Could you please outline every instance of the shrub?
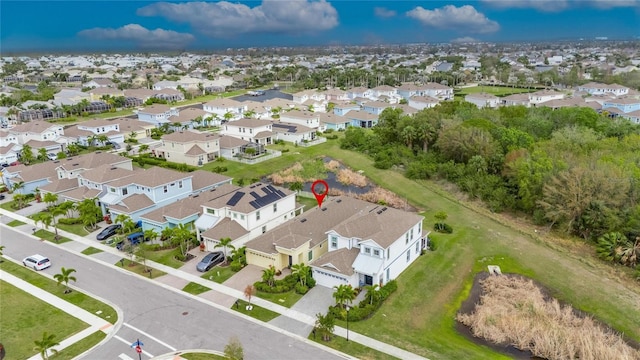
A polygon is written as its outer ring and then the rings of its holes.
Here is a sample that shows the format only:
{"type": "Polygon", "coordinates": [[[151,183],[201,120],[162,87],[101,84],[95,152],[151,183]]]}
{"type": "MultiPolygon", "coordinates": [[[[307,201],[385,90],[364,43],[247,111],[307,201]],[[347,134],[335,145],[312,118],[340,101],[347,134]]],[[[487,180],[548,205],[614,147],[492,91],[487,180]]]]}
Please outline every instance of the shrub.
{"type": "Polygon", "coordinates": [[[82,222],[83,221],[79,218],[59,218],[58,221],[58,223],[66,225],[70,225],[81,224],[82,222]]]}
{"type": "Polygon", "coordinates": [[[330,140],[333,140],[338,139],[338,135],[332,134],[334,135],[325,135],[326,138],[330,140]]]}
{"type": "Polygon", "coordinates": [[[230,265],[231,270],[235,272],[237,272],[241,270],[243,268],[243,264],[239,261],[232,261],[230,265]]]}
{"type": "Polygon", "coordinates": [[[305,294],[309,291],[309,288],[306,286],[301,285],[303,284],[297,283],[295,286],[295,291],[296,293],[304,295],[305,294]]]}
{"type": "Polygon", "coordinates": [[[439,222],[434,224],[434,231],[441,233],[451,234],[453,232],[453,228],[449,225],[447,223],[441,222],[439,222]]]}
{"type": "Polygon", "coordinates": [[[282,153],[285,153],[290,151],[290,149],[284,149],[280,150],[282,153]]]}
{"type": "Polygon", "coordinates": [[[228,170],[227,167],[223,166],[217,166],[212,169],[212,172],[219,173],[226,172],[228,170]]]}

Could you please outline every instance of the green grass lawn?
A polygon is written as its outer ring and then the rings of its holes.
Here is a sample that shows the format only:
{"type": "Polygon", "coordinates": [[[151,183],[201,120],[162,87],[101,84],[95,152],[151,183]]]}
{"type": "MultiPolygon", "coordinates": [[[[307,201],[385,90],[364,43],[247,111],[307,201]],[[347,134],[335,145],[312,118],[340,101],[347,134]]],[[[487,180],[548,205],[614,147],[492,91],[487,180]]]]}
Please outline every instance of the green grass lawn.
{"type": "Polygon", "coordinates": [[[33,234],[36,236],[40,238],[51,242],[60,244],[63,243],[71,241],[71,240],[67,238],[60,235],[58,235],[58,239],[56,241],[55,237],[55,233],[43,229],[39,229],[33,234]]]}
{"type": "MultiPolygon", "coordinates": [[[[4,209],[8,211],[14,212],[17,210],[13,207],[16,201],[10,200],[12,201],[5,202],[0,204],[0,208],[4,209]]],[[[29,206],[31,205],[27,204],[25,205],[29,206]]]]}
{"type": "Polygon", "coordinates": [[[60,341],[88,327],[88,324],[33,296],[4,281],[0,281],[0,297],[2,301],[0,308],[0,317],[2,326],[0,326],[0,337],[10,359],[25,359],[37,353],[33,350],[35,341],[41,339],[44,332],[56,335],[55,340],[60,341]]]}
{"type": "Polygon", "coordinates": [[[70,360],[75,358],[79,355],[96,345],[106,337],[105,333],[101,331],[97,331],[92,334],[64,349],[54,356],[50,356],[49,360],[70,360]]]}
{"type": "Polygon", "coordinates": [[[89,234],[89,233],[85,228],[83,224],[76,224],[70,225],[58,223],[58,228],[65,231],[81,236],[85,236],[89,234]]]}
{"type": "Polygon", "coordinates": [[[68,294],[63,294],[64,286],[58,285],[56,281],[50,279],[32,270],[17,264],[10,261],[4,261],[0,263],[0,269],[8,272],[28,282],[33,285],[38,287],[95,315],[113,324],[117,321],[117,315],[116,310],[106,304],[79,291],[73,291],[68,294]]]}
{"type": "Polygon", "coordinates": [[[289,308],[294,305],[297,301],[301,299],[303,295],[298,294],[293,290],[283,293],[269,293],[257,291],[255,296],[256,296],[282,306],[289,308]]]}
{"type": "Polygon", "coordinates": [[[7,225],[11,227],[15,227],[27,224],[18,220],[11,220],[7,225]]]}
{"type": "Polygon", "coordinates": [[[180,357],[189,360],[224,360],[228,358],[223,356],[213,354],[201,353],[187,353],[183,354],[180,354],[180,357]]]}
{"type": "Polygon", "coordinates": [[[201,278],[213,281],[221,284],[232,276],[237,273],[233,271],[230,266],[225,266],[223,267],[219,266],[215,266],[210,270],[201,275],[201,278]]]}
{"type": "Polygon", "coordinates": [[[462,96],[475,93],[480,93],[482,92],[498,96],[502,96],[520,93],[525,93],[538,91],[538,89],[532,88],[531,89],[525,88],[515,88],[503,86],[478,86],[476,87],[468,87],[459,89],[455,91],[455,95],[459,95],[462,96]]]}
{"type": "Polygon", "coordinates": [[[329,341],[323,341],[320,337],[320,335],[314,336],[312,332],[308,337],[308,339],[323,345],[337,350],[351,355],[359,359],[366,360],[392,360],[397,358],[370,348],[353,341],[346,341],[346,338],[335,336],[329,341]]]}
{"type": "Polygon", "coordinates": [[[189,282],[182,290],[193,295],[198,295],[205,292],[206,292],[212,289],[193,282],[189,282]]]}
{"type": "Polygon", "coordinates": [[[169,249],[153,251],[148,251],[148,259],[155,262],[163,264],[176,269],[186,264],[174,257],[180,253],[180,248],[175,248],[173,249],[169,249]]]}
{"type": "Polygon", "coordinates": [[[103,252],[102,250],[93,247],[89,247],[85,249],[84,249],[81,253],[85,255],[91,255],[103,252]]]}
{"type": "Polygon", "coordinates": [[[127,270],[137,274],[143,276],[151,278],[156,278],[161,276],[166,275],[166,273],[156,269],[154,269],[149,266],[145,267],[140,263],[132,261],[128,259],[124,258],[124,262],[122,263],[119,261],[113,265],[119,266],[127,270]]]}
{"type": "Polygon", "coordinates": [[[249,303],[247,301],[238,299],[238,307],[236,308],[235,304],[230,308],[235,311],[239,312],[265,322],[267,322],[281,315],[280,314],[267,309],[256,305],[252,305],[252,309],[247,311],[246,307],[249,303]]]}

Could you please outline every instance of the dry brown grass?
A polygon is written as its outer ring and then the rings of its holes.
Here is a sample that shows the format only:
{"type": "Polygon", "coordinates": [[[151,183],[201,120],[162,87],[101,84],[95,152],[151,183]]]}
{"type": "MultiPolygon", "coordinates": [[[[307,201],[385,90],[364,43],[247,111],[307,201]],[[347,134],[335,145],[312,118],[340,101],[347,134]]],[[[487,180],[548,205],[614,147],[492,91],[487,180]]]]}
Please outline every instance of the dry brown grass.
{"type": "Polygon", "coordinates": [[[370,191],[364,194],[352,195],[354,194],[347,194],[358,199],[363,200],[374,203],[382,203],[393,208],[401,209],[405,209],[407,207],[407,203],[405,199],[401,198],[394,193],[390,191],[380,187],[375,187],[370,191]]]}
{"type": "Polygon", "coordinates": [[[359,187],[363,187],[368,185],[367,178],[363,175],[353,171],[353,170],[346,168],[339,170],[336,177],[337,181],[345,185],[353,185],[359,187]]]}
{"type": "Polygon", "coordinates": [[[635,360],[640,359],[640,352],[627,344],[620,335],[598,324],[590,317],[577,315],[570,306],[562,306],[556,299],[546,300],[542,290],[531,281],[520,277],[504,276],[491,276],[481,281],[482,295],[479,303],[472,314],[458,314],[457,320],[471,328],[473,335],[500,344],[510,344],[521,350],[530,351],[533,355],[548,359],[569,359],[592,360],[604,359],[635,360]]]}
{"type": "Polygon", "coordinates": [[[298,174],[303,170],[303,166],[299,161],[290,167],[280,172],[272,174],[269,177],[273,184],[278,185],[297,182],[304,182],[304,179],[298,174]]]}
{"type": "Polygon", "coordinates": [[[340,162],[336,160],[330,160],[330,161],[324,164],[325,169],[330,170],[328,171],[334,172],[340,168],[342,166],[340,162]]]}

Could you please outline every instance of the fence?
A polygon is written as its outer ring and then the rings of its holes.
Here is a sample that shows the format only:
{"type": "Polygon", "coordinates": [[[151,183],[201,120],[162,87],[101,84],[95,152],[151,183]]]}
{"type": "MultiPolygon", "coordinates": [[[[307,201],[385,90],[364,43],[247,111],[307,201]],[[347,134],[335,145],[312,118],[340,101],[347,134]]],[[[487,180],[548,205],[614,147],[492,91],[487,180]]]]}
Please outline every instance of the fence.
{"type": "Polygon", "coordinates": [[[228,159],[234,161],[235,161],[246,164],[255,164],[271,159],[281,156],[283,154],[279,151],[275,150],[266,150],[267,153],[258,157],[249,159],[245,158],[237,158],[239,157],[227,158],[228,159]]]}

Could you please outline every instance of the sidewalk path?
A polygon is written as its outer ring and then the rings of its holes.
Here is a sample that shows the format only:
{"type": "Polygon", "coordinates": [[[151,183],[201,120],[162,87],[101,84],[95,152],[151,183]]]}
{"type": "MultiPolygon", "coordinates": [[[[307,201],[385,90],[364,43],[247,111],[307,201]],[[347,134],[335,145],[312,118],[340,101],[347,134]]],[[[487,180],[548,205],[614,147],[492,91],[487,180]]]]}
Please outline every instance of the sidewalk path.
{"type": "MultiPolygon", "coordinates": [[[[222,294],[238,299],[244,299],[244,293],[240,291],[209,280],[203,279],[198,276],[149,260],[146,261],[148,266],[172,275],[179,278],[202,285],[222,294]]],[[[400,359],[416,359],[428,360],[428,359],[400,348],[357,333],[349,330],[349,340],[355,342],[400,359]]],[[[252,304],[262,307],[311,326],[315,325],[316,318],[298,311],[271,302],[260,298],[256,296],[252,298],[252,304]]],[[[95,240],[85,238],[59,229],[59,234],[70,239],[121,257],[126,255],[115,248],[103,244],[95,240]]],[[[35,225],[34,221],[30,219],[0,208],[0,214],[5,215],[24,222],[31,225],[35,225]]],[[[346,329],[336,326],[333,334],[346,338],[346,329]]]]}
{"type": "MultiPolygon", "coordinates": [[[[58,308],[88,324],[89,327],[61,341],[59,345],[55,347],[55,350],[61,350],[92,334],[97,331],[102,331],[108,334],[114,329],[113,325],[105,320],[79,307],[56,296],[13,275],[0,269],[0,279],[24,291],[49,304],[58,308]]],[[[41,360],[40,354],[37,354],[28,359],[31,360],[41,360]]]]}

